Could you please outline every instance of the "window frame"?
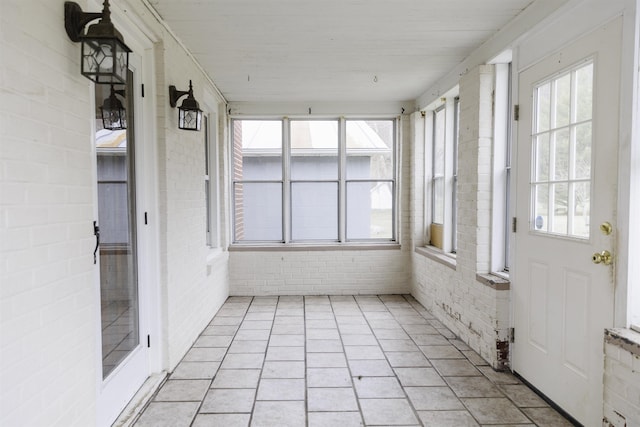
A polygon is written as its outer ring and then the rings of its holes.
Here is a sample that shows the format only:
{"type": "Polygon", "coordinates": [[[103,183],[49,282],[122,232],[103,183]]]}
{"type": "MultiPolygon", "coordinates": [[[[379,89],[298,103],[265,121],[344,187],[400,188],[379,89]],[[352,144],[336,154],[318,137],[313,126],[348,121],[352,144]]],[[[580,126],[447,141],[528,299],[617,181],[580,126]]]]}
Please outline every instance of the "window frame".
{"type": "Polygon", "coordinates": [[[288,246],[303,245],[325,246],[338,245],[336,246],[369,244],[378,245],[391,244],[395,245],[400,243],[398,218],[399,218],[398,188],[400,136],[400,126],[401,120],[399,116],[387,116],[368,115],[347,117],[325,116],[268,116],[229,116],[231,145],[230,155],[232,164],[230,180],[232,202],[232,245],[269,246],[288,246]],[[282,240],[252,240],[238,239],[237,229],[235,188],[237,184],[249,181],[237,180],[234,175],[235,153],[236,149],[234,140],[235,122],[252,120],[263,121],[279,121],[282,125],[282,178],[281,182],[282,186],[282,216],[283,236],[282,240]],[[293,156],[291,146],[291,122],[296,121],[334,121],[338,122],[338,179],[292,179],[291,163],[293,156]],[[367,180],[347,179],[347,165],[346,129],[348,121],[390,121],[392,125],[392,135],[393,139],[391,151],[393,169],[391,178],[386,180],[373,178],[367,180]],[[293,239],[292,184],[301,183],[338,183],[338,239],[293,239]],[[392,188],[391,225],[393,235],[389,238],[348,238],[347,221],[347,183],[364,182],[391,182],[392,188]]]}
{"type": "Polygon", "coordinates": [[[205,160],[205,172],[204,176],[206,216],[206,245],[212,249],[220,247],[220,233],[219,196],[218,163],[219,159],[217,139],[218,131],[217,122],[215,113],[205,113],[203,116],[203,132],[205,160]]]}
{"type": "Polygon", "coordinates": [[[429,205],[425,211],[429,213],[425,221],[428,228],[428,245],[453,258],[456,256],[455,235],[457,228],[457,202],[453,199],[457,198],[457,172],[454,176],[454,169],[457,165],[457,151],[458,135],[456,129],[456,109],[458,101],[457,86],[450,91],[448,97],[442,97],[425,115],[425,149],[426,161],[430,168],[425,175],[427,181],[424,187],[431,193],[425,198],[429,205]],[[436,162],[435,149],[438,113],[444,112],[444,153],[443,160],[444,164],[443,177],[436,176],[435,160],[436,162]],[[441,179],[444,187],[443,202],[443,225],[435,222],[435,204],[437,180],[441,179]]]}

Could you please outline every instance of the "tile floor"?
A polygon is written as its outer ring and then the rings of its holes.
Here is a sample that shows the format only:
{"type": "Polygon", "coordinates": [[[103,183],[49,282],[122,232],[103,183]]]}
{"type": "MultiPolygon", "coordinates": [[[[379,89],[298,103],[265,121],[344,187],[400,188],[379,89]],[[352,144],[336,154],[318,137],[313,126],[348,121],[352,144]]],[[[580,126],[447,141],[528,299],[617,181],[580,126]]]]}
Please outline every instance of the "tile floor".
{"type": "Polygon", "coordinates": [[[229,298],[137,420],[135,427],[184,426],[266,426],[270,427],[303,426],[456,426],[571,426],[568,422],[512,375],[493,371],[477,354],[460,341],[412,297],[398,295],[380,296],[236,297],[229,298]]]}

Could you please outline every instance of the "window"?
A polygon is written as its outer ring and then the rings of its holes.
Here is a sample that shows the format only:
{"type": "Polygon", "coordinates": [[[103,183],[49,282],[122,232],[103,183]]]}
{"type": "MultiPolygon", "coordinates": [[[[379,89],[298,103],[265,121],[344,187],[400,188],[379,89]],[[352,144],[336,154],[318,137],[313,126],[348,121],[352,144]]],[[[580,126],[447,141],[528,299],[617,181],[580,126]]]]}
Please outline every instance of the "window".
{"type": "Polygon", "coordinates": [[[430,182],[431,196],[431,206],[430,244],[448,253],[455,253],[457,244],[456,235],[457,208],[455,199],[457,195],[457,163],[458,125],[459,105],[457,97],[443,99],[444,103],[431,112],[432,127],[431,133],[426,135],[428,147],[430,144],[431,164],[430,182]]]}
{"type": "Polygon", "coordinates": [[[276,120],[232,119],[233,147],[234,242],[308,242],[395,241],[396,168],[395,157],[397,125],[395,119],[360,120],[350,119],[282,119],[276,120]]]}
{"type": "Polygon", "coordinates": [[[592,103],[593,71],[593,63],[589,63],[540,84],[534,89],[534,117],[533,152],[535,164],[532,171],[531,193],[533,202],[532,227],[535,232],[552,234],[583,239],[589,239],[591,175],[592,103]]]}
{"type": "Polygon", "coordinates": [[[212,181],[212,176],[214,180],[217,176],[217,143],[216,145],[217,128],[215,120],[211,120],[209,115],[204,115],[203,120],[204,152],[205,152],[204,173],[206,216],[206,242],[209,247],[219,247],[219,235],[218,231],[219,227],[218,218],[218,189],[217,180],[212,181]]]}

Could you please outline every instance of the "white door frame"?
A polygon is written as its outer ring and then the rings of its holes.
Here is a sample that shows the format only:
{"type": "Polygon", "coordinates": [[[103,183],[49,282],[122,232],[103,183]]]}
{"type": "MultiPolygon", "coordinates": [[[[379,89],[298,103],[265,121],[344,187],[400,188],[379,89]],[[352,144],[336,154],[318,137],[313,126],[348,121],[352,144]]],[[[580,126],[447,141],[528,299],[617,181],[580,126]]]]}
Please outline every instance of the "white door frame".
{"type": "MultiPolygon", "coordinates": [[[[138,297],[140,324],[140,345],[146,347],[148,334],[151,344],[147,351],[145,379],[151,374],[162,370],[162,359],[164,346],[161,323],[161,291],[159,283],[159,217],[156,135],[155,72],[153,50],[154,34],[147,28],[142,28],[141,22],[131,20],[132,16],[117,6],[111,5],[112,20],[133,52],[130,56],[130,65],[135,68],[135,81],[132,89],[136,114],[135,119],[135,156],[136,214],[138,245],[138,297]],[[144,84],[144,97],[142,97],[142,88],[140,84],[144,84]]],[[[104,381],[102,377],[102,360],[100,326],[101,322],[99,268],[96,268],[95,297],[97,310],[96,317],[96,422],[98,426],[111,424],[133,396],[142,383],[133,385],[127,383],[128,378],[117,378],[117,374],[121,367],[117,367],[104,381]],[[129,390],[125,396],[120,396],[116,399],[103,393],[107,385],[118,387],[121,385],[129,390]]],[[[103,5],[95,0],[90,0],[88,10],[101,10],[103,5]]],[[[97,194],[94,198],[97,213],[97,194]]],[[[92,84],[90,93],[92,97],[94,92],[92,84]]],[[[94,162],[94,180],[96,167],[94,162]]],[[[95,158],[95,143],[93,153],[95,158]]]]}

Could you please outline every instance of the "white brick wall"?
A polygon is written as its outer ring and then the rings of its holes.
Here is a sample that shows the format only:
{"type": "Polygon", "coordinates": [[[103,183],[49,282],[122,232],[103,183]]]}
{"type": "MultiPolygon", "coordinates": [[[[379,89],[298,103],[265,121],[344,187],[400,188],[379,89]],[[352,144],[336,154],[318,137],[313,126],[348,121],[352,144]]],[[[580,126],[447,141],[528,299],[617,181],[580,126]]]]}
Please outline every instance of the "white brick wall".
{"type": "Polygon", "coordinates": [[[640,334],[629,330],[618,329],[610,331],[605,335],[604,408],[605,421],[603,425],[607,427],[628,427],[640,425],[640,334]]]}
{"type": "MultiPolygon", "coordinates": [[[[228,296],[229,289],[228,254],[221,251],[214,257],[214,251],[206,246],[206,213],[204,183],[204,132],[192,132],[179,130],[177,125],[178,109],[169,107],[168,96],[168,86],[175,85],[178,90],[188,90],[189,79],[193,82],[194,95],[204,109],[204,90],[216,94],[208,80],[186,52],[163,28],[158,28],[162,35],[162,45],[156,48],[156,82],[158,125],[159,180],[161,281],[164,301],[163,324],[165,347],[164,367],[172,370],[177,364],[228,296]]],[[[220,208],[221,224],[225,224],[225,204],[223,199],[220,208]]],[[[212,177],[212,184],[222,180],[222,169],[219,177],[212,177]]],[[[218,143],[222,154],[224,138],[218,137],[218,143]]]]}
{"type": "Polygon", "coordinates": [[[89,82],[79,74],[79,54],[76,46],[69,41],[64,30],[62,2],[34,0],[27,7],[19,0],[3,0],[0,6],[0,200],[0,351],[0,426],[87,426],[95,423],[97,303],[92,254],[92,190],[89,82]]]}
{"type": "MultiPolygon", "coordinates": [[[[0,357],[0,426],[90,426],[96,423],[96,396],[100,351],[98,339],[100,308],[93,256],[94,193],[91,126],[92,116],[91,82],[80,74],[79,45],[70,41],[64,30],[63,1],[30,0],[28,6],[19,0],[1,0],[0,5],[0,185],[0,357]]],[[[157,40],[154,50],[157,108],[156,144],[158,160],[150,159],[146,172],[156,171],[151,180],[159,183],[159,213],[147,206],[151,221],[159,221],[160,263],[158,269],[159,304],[164,358],[160,369],[172,369],[228,295],[228,255],[221,250],[217,257],[205,244],[203,133],[177,131],[177,110],[169,108],[166,94],[171,83],[184,90],[192,78],[196,98],[202,100],[204,88],[216,92],[193,61],[145,7],[142,2],[121,0],[117,4],[150,28],[157,40]]],[[[85,2],[80,2],[84,10],[93,11],[85,2]]]]}
{"type": "MultiPolygon", "coordinates": [[[[493,110],[492,106],[493,66],[480,66],[468,71],[461,79],[459,87],[460,105],[460,129],[458,167],[458,222],[457,226],[458,244],[455,269],[418,253],[413,254],[413,283],[412,294],[424,305],[431,310],[438,319],[475,350],[495,368],[502,367],[503,361],[499,361],[495,342],[507,340],[509,320],[508,291],[494,289],[478,281],[475,274],[489,272],[490,263],[491,209],[491,161],[493,110]]],[[[413,166],[415,180],[424,179],[423,159],[416,156],[413,166]]],[[[416,193],[414,206],[419,211],[424,202],[423,193],[416,193]]],[[[416,141],[415,146],[425,145],[422,141],[416,141]]],[[[415,224],[419,227],[421,223],[417,218],[415,224]]],[[[414,230],[414,235],[418,235],[421,230],[414,230]]]]}

